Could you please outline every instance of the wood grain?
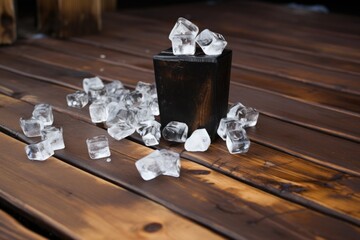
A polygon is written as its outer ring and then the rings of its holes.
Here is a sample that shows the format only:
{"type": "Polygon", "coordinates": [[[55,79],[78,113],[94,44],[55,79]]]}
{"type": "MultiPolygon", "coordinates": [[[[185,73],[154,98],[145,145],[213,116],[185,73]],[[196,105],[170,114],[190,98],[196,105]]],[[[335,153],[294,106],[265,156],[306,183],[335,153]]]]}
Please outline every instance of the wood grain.
{"type": "Polygon", "coordinates": [[[2,0],[0,3],[0,45],[5,44],[9,44],[13,43],[16,39],[17,34],[16,29],[16,18],[15,11],[14,0],[2,0]]]}
{"type": "Polygon", "coordinates": [[[22,225],[15,219],[12,216],[0,209],[0,239],[8,239],[19,240],[23,239],[36,240],[47,239],[40,235],[28,229],[22,225]]]}
{"type": "Polygon", "coordinates": [[[1,184],[0,197],[16,206],[19,212],[25,212],[24,215],[29,214],[38,224],[53,228],[59,237],[69,237],[75,239],[85,238],[90,239],[104,238],[109,239],[116,239],[120,236],[126,239],[133,238],[166,239],[172,238],[181,239],[189,239],[189,237],[205,237],[211,239],[217,239],[222,238],[198,225],[175,214],[163,207],[139,196],[84,172],[60,161],[53,157],[44,162],[34,162],[27,159],[24,150],[24,144],[0,133],[0,149],[7,154],[0,157],[2,167],[0,171],[1,184]],[[11,148],[12,152],[7,151],[11,148]]]}
{"type": "MultiPolygon", "coordinates": [[[[87,154],[85,146],[80,144],[88,137],[106,133],[97,127],[77,120],[66,115],[55,112],[55,125],[63,125],[66,149],[57,152],[56,156],[61,159],[89,172],[126,187],[164,205],[169,208],[206,226],[233,238],[248,238],[261,239],[265,237],[281,239],[310,237],[315,235],[326,238],[333,237],[347,237],[351,239],[358,236],[359,228],[291,203],[267,193],[256,189],[210,169],[183,159],[181,160],[182,166],[181,178],[161,177],[149,182],[145,182],[140,178],[133,165],[135,160],[151,152],[152,150],[127,140],[119,141],[111,140],[112,160],[110,164],[100,160],[96,161],[90,160],[87,154]]],[[[2,97],[3,106],[0,111],[7,118],[1,121],[1,126],[5,127],[9,132],[20,137],[19,128],[9,120],[22,115],[26,116],[33,110],[31,105],[3,96],[2,97]]],[[[124,199],[122,198],[110,197],[108,191],[100,195],[107,199],[124,199]]],[[[81,181],[78,186],[84,184],[89,185],[88,181],[81,181]]],[[[51,167],[46,172],[52,173],[51,167]]],[[[91,192],[100,191],[93,188],[91,192]]],[[[59,185],[55,175],[55,182],[59,185]]],[[[52,160],[45,162],[50,164],[52,160]]]]}

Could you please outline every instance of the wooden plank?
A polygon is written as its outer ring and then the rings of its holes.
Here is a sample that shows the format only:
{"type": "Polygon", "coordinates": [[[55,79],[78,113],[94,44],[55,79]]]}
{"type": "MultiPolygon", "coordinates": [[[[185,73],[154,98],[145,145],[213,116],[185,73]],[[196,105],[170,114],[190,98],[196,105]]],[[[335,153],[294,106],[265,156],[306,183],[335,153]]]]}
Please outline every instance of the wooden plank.
{"type": "MultiPolygon", "coordinates": [[[[183,156],[197,162],[214,169],[222,171],[229,175],[247,182],[260,188],[299,203],[309,206],[337,217],[354,223],[358,222],[360,211],[357,204],[359,200],[358,192],[359,178],[355,176],[317,165],[303,159],[292,156],[258,144],[255,142],[252,143],[249,153],[245,155],[229,155],[224,143],[218,140],[213,144],[208,152],[201,154],[183,152],[183,146],[174,144],[166,145],[163,141],[159,148],[171,148],[176,151],[181,152],[183,156]]],[[[16,97],[33,104],[43,102],[47,102],[60,111],[80,120],[91,123],[87,108],[80,109],[68,108],[64,99],[67,94],[73,91],[59,86],[50,85],[12,74],[11,73],[1,72],[4,80],[0,85],[1,92],[10,96],[16,97]]],[[[10,127],[15,129],[18,123],[13,120],[14,124],[10,127]]],[[[125,150],[122,145],[115,148],[125,150]]],[[[69,76],[70,79],[76,80],[76,78],[69,76]]],[[[134,137],[140,142],[139,138],[134,137]]]]}
{"type": "Polygon", "coordinates": [[[101,0],[77,0],[79,1],[59,0],[50,1],[44,0],[38,0],[37,4],[38,8],[38,27],[40,31],[48,33],[58,37],[65,38],[72,36],[94,33],[98,33],[101,29],[102,22],[101,21],[101,0]]]}
{"type": "Polygon", "coordinates": [[[173,213],[165,208],[137,195],[84,172],[60,161],[53,157],[42,163],[33,162],[28,160],[24,151],[24,144],[0,132],[0,150],[4,153],[0,158],[2,166],[1,170],[0,197],[14,205],[18,210],[40,224],[52,228],[61,238],[65,237],[75,239],[85,238],[89,239],[98,238],[114,239],[120,236],[124,238],[141,238],[164,239],[172,238],[181,239],[189,239],[189,237],[204,237],[212,239],[220,239],[221,237],[202,227],[173,213]]]}
{"type": "Polygon", "coordinates": [[[16,39],[17,34],[16,31],[16,17],[15,13],[14,0],[2,0],[0,3],[0,45],[5,44],[9,44],[13,43],[16,39]]]}
{"type": "MultiPolygon", "coordinates": [[[[273,19],[259,18],[253,17],[246,14],[246,8],[231,7],[231,4],[227,5],[219,6],[215,8],[202,3],[192,4],[191,8],[186,5],[169,6],[147,9],[147,11],[135,10],[126,13],[139,16],[149,19],[155,19],[170,23],[176,20],[174,16],[192,16],[194,21],[202,28],[206,28],[210,24],[211,28],[218,31],[226,32],[230,35],[273,44],[278,45],[283,45],[294,48],[301,49],[314,53],[336,58],[347,59],[355,62],[359,62],[360,56],[360,52],[352,50],[358,48],[359,41],[350,37],[343,37],[340,39],[332,34],[328,34],[319,30],[309,31],[300,25],[287,25],[286,23],[273,21],[273,19]],[[224,10],[219,15],[219,9],[224,10]],[[307,42],[302,40],[307,38],[307,42]],[[307,43],[311,40],[311,44],[307,43]],[[249,17],[252,17],[250,22],[249,17]]],[[[360,21],[355,16],[354,20],[360,21]]],[[[342,22],[346,25],[346,19],[342,22]]]]}
{"type": "MultiPolygon", "coordinates": [[[[119,141],[111,140],[110,145],[112,152],[112,160],[110,164],[103,161],[93,161],[88,158],[85,147],[77,144],[88,137],[106,133],[105,131],[96,127],[74,119],[66,115],[55,112],[55,125],[63,125],[66,149],[55,153],[58,157],[92,173],[103,177],[115,183],[123,185],[180,213],[224,234],[229,237],[240,239],[244,238],[261,239],[265,237],[270,238],[283,239],[312,238],[316,236],[325,238],[334,237],[358,238],[360,229],[334,218],[330,218],[313,211],[283,200],[261,191],[207,168],[189,161],[182,159],[182,173],[179,179],[168,177],[161,177],[147,183],[141,180],[133,165],[135,160],[153,151],[133,142],[125,140],[119,141]]],[[[7,131],[20,136],[19,129],[12,119],[29,114],[32,109],[30,105],[2,96],[3,106],[0,110],[7,119],[1,119],[1,126],[6,127],[7,131]]],[[[122,199],[109,196],[101,190],[101,195],[109,199],[122,199]]],[[[52,169],[44,171],[49,167],[45,164],[44,168],[37,171],[52,173],[52,169]]],[[[58,169],[55,177],[63,174],[58,169]]]]}
{"type": "Polygon", "coordinates": [[[36,240],[47,239],[40,235],[28,229],[22,225],[15,219],[12,216],[0,209],[0,238],[3,239],[8,239],[19,240],[23,239],[36,240]]]}

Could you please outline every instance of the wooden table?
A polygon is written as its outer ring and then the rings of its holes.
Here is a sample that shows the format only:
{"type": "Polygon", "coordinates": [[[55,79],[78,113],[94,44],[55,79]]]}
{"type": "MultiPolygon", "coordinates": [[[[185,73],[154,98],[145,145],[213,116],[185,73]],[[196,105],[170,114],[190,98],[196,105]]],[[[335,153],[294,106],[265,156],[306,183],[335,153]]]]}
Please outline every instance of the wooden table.
{"type": "Polygon", "coordinates": [[[103,23],[104,29],[101,34],[69,39],[65,41],[49,38],[20,40],[11,47],[0,47],[0,207],[0,238],[11,239],[71,238],[78,239],[212,239],[223,238],[246,239],[360,239],[360,126],[360,18],[333,14],[313,13],[260,3],[232,1],[216,4],[196,3],[188,5],[175,5],[135,10],[124,10],[104,15],[103,23]],[[182,144],[170,144],[163,140],[156,148],[166,148],[181,153],[181,177],[177,178],[161,176],[151,181],[142,181],[133,163],[155,149],[144,146],[135,135],[120,141],[110,138],[111,162],[89,159],[85,142],[86,138],[106,133],[105,129],[91,123],[87,107],[80,110],[67,107],[65,96],[82,88],[82,78],[97,75],[106,80],[120,79],[127,87],[134,87],[138,81],[154,82],[152,56],[170,46],[168,34],[179,15],[190,19],[202,29],[209,28],[224,35],[233,51],[233,62],[231,79],[230,102],[240,101],[261,111],[258,126],[247,129],[252,143],[248,154],[230,155],[223,141],[218,138],[205,153],[185,152],[182,144]],[[24,137],[19,125],[19,117],[29,117],[36,103],[49,103],[54,107],[55,126],[63,126],[66,147],[44,162],[28,161],[23,146],[37,140],[24,137]]]}

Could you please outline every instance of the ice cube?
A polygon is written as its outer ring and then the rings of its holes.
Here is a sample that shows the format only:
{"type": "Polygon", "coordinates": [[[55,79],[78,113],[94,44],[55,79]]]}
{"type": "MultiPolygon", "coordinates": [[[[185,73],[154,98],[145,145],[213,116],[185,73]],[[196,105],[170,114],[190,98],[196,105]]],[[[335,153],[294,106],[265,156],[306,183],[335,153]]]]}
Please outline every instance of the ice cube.
{"type": "Polygon", "coordinates": [[[135,90],[142,93],[142,94],[149,95],[150,95],[151,91],[154,86],[153,84],[140,81],[139,81],[136,86],[135,90]]]}
{"type": "Polygon", "coordinates": [[[151,146],[159,144],[161,134],[160,130],[161,124],[154,120],[150,120],[139,123],[139,129],[138,127],[137,131],[142,137],[142,139],[146,146],[151,146]]]}
{"type": "Polygon", "coordinates": [[[135,90],[125,95],[123,101],[124,101],[126,106],[131,107],[139,107],[143,100],[143,94],[140,92],[136,90],[135,90]]]}
{"type": "Polygon", "coordinates": [[[108,95],[111,94],[115,93],[117,90],[122,89],[124,88],[123,84],[120,81],[116,80],[114,81],[113,81],[107,84],[105,84],[105,88],[106,92],[108,95]]]}
{"type": "Polygon", "coordinates": [[[106,121],[108,117],[107,108],[107,102],[102,99],[101,99],[93,102],[89,107],[89,109],[91,120],[93,123],[97,123],[104,122],[106,121]]]}
{"type": "Polygon", "coordinates": [[[169,39],[171,40],[173,53],[175,55],[194,55],[196,46],[195,39],[196,35],[197,35],[199,30],[197,26],[188,20],[182,17],[179,17],[175,25],[169,35],[169,39]]]}
{"type": "Polygon", "coordinates": [[[248,150],[250,146],[250,142],[248,138],[244,129],[239,129],[237,130],[232,130],[227,132],[226,144],[228,149],[231,154],[244,153],[246,153],[248,150]]]}
{"type": "Polygon", "coordinates": [[[38,143],[25,146],[25,151],[27,155],[27,156],[30,160],[34,160],[43,161],[47,159],[53,155],[55,153],[54,152],[51,146],[50,141],[46,140],[45,140],[38,143]]]}
{"type": "Polygon", "coordinates": [[[84,91],[76,91],[75,93],[69,94],[68,94],[66,98],[67,100],[67,105],[70,107],[78,108],[82,108],[88,104],[89,99],[87,93],[84,91]]]}
{"type": "Polygon", "coordinates": [[[201,129],[198,129],[194,131],[190,137],[186,140],[185,145],[185,150],[187,151],[198,152],[202,152],[206,151],[209,147],[211,143],[211,140],[209,135],[205,128],[201,129]]]}
{"type": "Polygon", "coordinates": [[[110,121],[116,118],[117,115],[121,108],[123,108],[123,106],[117,102],[110,102],[106,107],[108,116],[106,120],[106,121],[110,121]]]}
{"type": "Polygon", "coordinates": [[[120,140],[125,138],[131,135],[135,132],[135,128],[129,124],[124,122],[120,122],[107,129],[108,132],[110,136],[117,140],[120,140]]]}
{"type": "Polygon", "coordinates": [[[20,125],[23,132],[27,137],[34,137],[39,136],[41,135],[41,131],[44,127],[44,123],[41,120],[33,118],[28,119],[20,118],[20,125]]]}
{"type": "Polygon", "coordinates": [[[162,149],[161,151],[157,150],[148,155],[143,158],[139,159],[135,164],[137,169],[144,180],[150,180],[155,178],[160,175],[164,175],[176,177],[180,177],[180,158],[179,154],[168,150],[162,149]]]}
{"type": "Polygon", "coordinates": [[[217,130],[217,134],[224,140],[226,140],[227,131],[232,130],[238,129],[243,127],[244,126],[244,122],[239,120],[235,118],[222,118],[220,121],[219,126],[217,130]]]}
{"type": "Polygon", "coordinates": [[[193,35],[174,35],[172,41],[172,50],[174,55],[194,55],[196,50],[196,46],[195,39],[191,36],[193,35]]]}
{"type": "Polygon", "coordinates": [[[251,127],[256,125],[258,119],[259,113],[256,109],[250,107],[246,107],[242,104],[238,102],[238,103],[233,104],[230,108],[228,112],[227,117],[231,118],[235,118],[243,122],[244,122],[244,127],[251,127]]]}
{"type": "Polygon", "coordinates": [[[83,90],[87,93],[89,93],[90,88],[96,89],[100,89],[104,88],[104,85],[102,80],[98,77],[94,77],[92,78],[84,78],[83,81],[83,90]]]}
{"type": "Polygon", "coordinates": [[[109,157],[111,155],[110,151],[107,137],[103,135],[99,135],[101,136],[97,136],[90,138],[89,137],[86,141],[87,146],[89,155],[91,159],[96,159],[109,157]]]}
{"type": "Polygon", "coordinates": [[[104,87],[100,88],[96,88],[91,86],[88,91],[88,93],[89,101],[93,102],[93,101],[101,99],[105,99],[106,93],[106,89],[104,87]]]}
{"type": "Polygon", "coordinates": [[[169,35],[169,39],[173,41],[173,37],[177,35],[189,35],[195,38],[199,31],[198,27],[190,21],[180,16],[174,26],[169,35]]]}
{"type": "Polygon", "coordinates": [[[44,126],[51,126],[54,120],[53,116],[52,109],[51,105],[42,103],[43,104],[39,104],[35,105],[32,115],[35,119],[38,119],[44,122],[44,126]]]}
{"type": "Polygon", "coordinates": [[[133,110],[135,114],[135,123],[133,123],[134,126],[138,125],[142,122],[154,120],[154,117],[150,108],[138,108],[133,110]]]}
{"type": "Polygon", "coordinates": [[[54,150],[64,149],[65,147],[63,137],[63,130],[60,126],[60,128],[56,128],[56,127],[55,127],[52,126],[44,128],[41,132],[41,139],[43,140],[47,140],[49,141],[52,148],[54,150]]]}
{"type": "Polygon", "coordinates": [[[188,131],[188,127],[186,123],[175,121],[171,121],[166,125],[162,131],[162,136],[163,136],[165,140],[169,141],[178,142],[185,142],[187,138],[188,131]]]}
{"type": "Polygon", "coordinates": [[[157,116],[161,115],[160,114],[158,102],[158,101],[157,97],[156,99],[154,99],[151,101],[149,105],[152,115],[157,116]]]}
{"type": "Polygon", "coordinates": [[[202,48],[203,52],[207,55],[220,55],[225,47],[226,47],[227,43],[223,36],[221,34],[215,33],[207,29],[205,29],[197,36],[195,40],[200,47],[202,48]]]}

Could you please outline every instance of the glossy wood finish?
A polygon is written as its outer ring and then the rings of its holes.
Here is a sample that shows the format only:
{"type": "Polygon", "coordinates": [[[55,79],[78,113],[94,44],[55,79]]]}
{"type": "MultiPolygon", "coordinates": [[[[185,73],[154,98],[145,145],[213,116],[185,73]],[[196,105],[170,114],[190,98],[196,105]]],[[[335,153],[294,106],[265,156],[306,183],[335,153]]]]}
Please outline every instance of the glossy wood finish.
{"type": "Polygon", "coordinates": [[[355,17],[298,12],[281,7],[261,3],[232,1],[211,6],[205,3],[149,8],[145,10],[122,10],[116,13],[107,13],[104,17],[104,30],[101,34],[74,38],[64,41],[49,38],[20,40],[15,46],[0,49],[0,162],[0,202],[14,210],[0,217],[12,236],[21,236],[26,232],[33,232],[34,228],[24,229],[11,219],[27,218],[41,231],[33,235],[56,236],[66,238],[119,238],[202,239],[223,238],[246,239],[358,239],[360,235],[360,196],[359,133],[360,113],[359,79],[358,28],[359,18],[355,17]],[[89,160],[85,144],[85,138],[106,133],[104,127],[91,124],[87,106],[82,110],[66,107],[65,95],[82,88],[82,78],[98,75],[107,81],[118,79],[131,89],[138,81],[155,82],[152,56],[171,45],[166,36],[175,22],[174,16],[186,16],[203,28],[207,27],[224,35],[233,51],[233,61],[229,96],[230,102],[240,101],[261,111],[258,126],[246,130],[252,142],[248,154],[230,155],[223,141],[219,139],[213,142],[209,150],[203,153],[185,152],[183,145],[161,141],[160,145],[149,148],[143,145],[138,135],[119,141],[110,138],[111,162],[89,160]],[[24,144],[38,140],[26,138],[22,133],[18,121],[19,117],[30,116],[33,106],[44,101],[54,107],[55,120],[54,125],[63,127],[66,148],[56,152],[55,156],[44,162],[28,161],[23,150],[24,144]],[[135,161],[156,149],[170,149],[181,154],[181,178],[162,177],[146,182],[141,179],[134,165],[135,161]]]}

